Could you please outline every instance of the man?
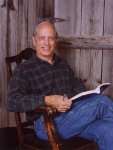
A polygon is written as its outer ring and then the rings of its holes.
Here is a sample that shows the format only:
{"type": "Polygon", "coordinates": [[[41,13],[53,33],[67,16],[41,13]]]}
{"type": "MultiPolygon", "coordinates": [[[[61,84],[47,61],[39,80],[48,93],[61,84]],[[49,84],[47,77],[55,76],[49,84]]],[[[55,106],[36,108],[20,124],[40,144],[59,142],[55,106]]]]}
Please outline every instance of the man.
{"type": "MultiPolygon", "coordinates": [[[[97,142],[99,146],[100,150],[112,150],[113,148],[113,103],[108,97],[100,95],[95,94],[88,97],[85,97],[80,100],[73,103],[69,98],[85,89],[82,83],[74,77],[74,75],[72,71],[65,61],[63,60],[55,54],[55,50],[57,35],[54,25],[48,21],[44,21],[37,25],[33,37],[33,44],[36,50],[36,55],[33,55],[33,57],[16,68],[12,78],[9,85],[8,96],[8,109],[11,111],[19,111],[24,112],[31,111],[38,107],[42,105],[46,105],[57,110],[59,114],[54,120],[58,131],[62,138],[67,139],[73,136],[77,135],[84,138],[93,140],[97,142]]],[[[41,117],[35,121],[35,130],[38,137],[43,139],[47,139],[46,133],[44,129],[43,118],[41,117]]]]}

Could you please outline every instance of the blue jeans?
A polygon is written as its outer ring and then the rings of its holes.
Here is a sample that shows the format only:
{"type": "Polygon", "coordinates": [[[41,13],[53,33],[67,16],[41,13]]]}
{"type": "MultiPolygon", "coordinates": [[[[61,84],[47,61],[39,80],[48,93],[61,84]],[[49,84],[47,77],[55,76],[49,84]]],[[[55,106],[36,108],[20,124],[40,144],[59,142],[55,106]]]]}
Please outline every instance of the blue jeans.
{"type": "MultiPolygon", "coordinates": [[[[96,142],[99,146],[99,149],[102,150],[113,150],[113,102],[107,96],[99,95],[94,94],[87,97],[81,98],[81,100],[72,104],[72,108],[68,111],[64,113],[62,113],[54,119],[56,127],[59,133],[62,138],[67,139],[76,135],[84,138],[96,141],[96,142]]],[[[47,135],[45,131],[43,122],[43,118],[42,117],[36,121],[35,124],[35,129],[37,136],[43,139],[47,139],[47,135]]]]}

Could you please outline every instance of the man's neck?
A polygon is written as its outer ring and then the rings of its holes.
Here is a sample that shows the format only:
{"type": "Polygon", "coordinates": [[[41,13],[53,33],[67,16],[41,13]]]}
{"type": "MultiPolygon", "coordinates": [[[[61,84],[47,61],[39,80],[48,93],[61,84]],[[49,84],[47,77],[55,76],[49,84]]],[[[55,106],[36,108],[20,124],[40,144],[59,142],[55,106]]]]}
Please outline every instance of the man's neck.
{"type": "Polygon", "coordinates": [[[37,54],[37,57],[44,61],[48,62],[49,64],[53,64],[53,59],[54,53],[52,56],[46,57],[41,56],[37,54]]]}

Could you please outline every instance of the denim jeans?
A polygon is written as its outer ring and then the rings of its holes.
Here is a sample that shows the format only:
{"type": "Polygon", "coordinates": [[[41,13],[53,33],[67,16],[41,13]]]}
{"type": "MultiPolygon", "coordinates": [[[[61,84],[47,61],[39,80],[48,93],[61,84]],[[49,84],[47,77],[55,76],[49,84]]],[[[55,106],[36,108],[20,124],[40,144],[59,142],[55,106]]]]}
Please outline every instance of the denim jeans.
{"type": "MultiPolygon", "coordinates": [[[[54,121],[57,129],[59,133],[62,138],[67,139],[76,135],[80,137],[84,137],[84,138],[96,141],[96,142],[99,146],[99,149],[102,150],[113,150],[113,103],[111,99],[106,96],[94,94],[89,96],[81,98],[81,100],[76,102],[76,99],[75,101],[72,105],[72,108],[68,111],[64,113],[60,113],[60,115],[56,117],[55,117],[54,121]]],[[[39,138],[46,139],[47,139],[47,135],[45,131],[43,122],[43,118],[42,117],[36,121],[35,124],[35,128],[36,134],[39,138]]]]}

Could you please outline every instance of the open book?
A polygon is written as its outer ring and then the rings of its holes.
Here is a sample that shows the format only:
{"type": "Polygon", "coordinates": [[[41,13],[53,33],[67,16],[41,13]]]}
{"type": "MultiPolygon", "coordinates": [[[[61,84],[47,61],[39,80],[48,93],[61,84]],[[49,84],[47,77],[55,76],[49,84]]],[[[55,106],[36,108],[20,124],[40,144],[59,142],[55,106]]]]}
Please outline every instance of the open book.
{"type": "Polygon", "coordinates": [[[93,93],[97,94],[101,94],[111,83],[103,83],[99,85],[98,85],[95,89],[83,92],[80,93],[70,98],[70,100],[76,100],[76,99],[86,95],[95,94],[93,93]]]}

